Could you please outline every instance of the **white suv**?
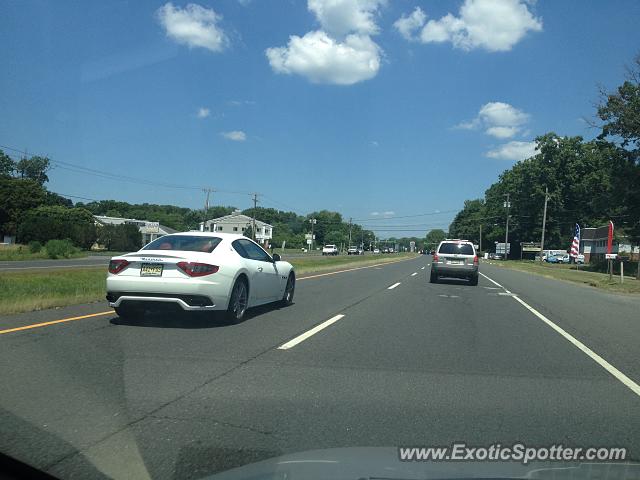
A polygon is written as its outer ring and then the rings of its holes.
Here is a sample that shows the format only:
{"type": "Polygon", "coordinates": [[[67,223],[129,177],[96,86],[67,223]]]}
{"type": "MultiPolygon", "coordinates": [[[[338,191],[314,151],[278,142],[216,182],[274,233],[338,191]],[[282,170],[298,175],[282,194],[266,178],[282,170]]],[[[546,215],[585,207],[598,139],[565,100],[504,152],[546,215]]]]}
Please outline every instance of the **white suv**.
{"type": "Polygon", "coordinates": [[[451,239],[446,239],[440,243],[432,259],[430,278],[430,283],[437,283],[440,277],[467,278],[473,286],[478,284],[478,258],[473,243],[467,240],[451,239]]]}

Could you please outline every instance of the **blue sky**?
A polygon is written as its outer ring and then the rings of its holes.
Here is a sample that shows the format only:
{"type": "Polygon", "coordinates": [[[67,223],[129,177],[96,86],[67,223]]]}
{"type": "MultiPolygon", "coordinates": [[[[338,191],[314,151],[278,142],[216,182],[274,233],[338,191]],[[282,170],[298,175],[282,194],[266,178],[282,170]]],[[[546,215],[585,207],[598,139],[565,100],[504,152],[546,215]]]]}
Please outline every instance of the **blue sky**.
{"type": "Polygon", "coordinates": [[[465,199],[478,198],[502,171],[531,152],[534,136],[550,131],[563,135],[594,136],[582,119],[593,117],[599,83],[610,89],[623,82],[624,68],[640,50],[640,2],[473,0],[450,1],[313,0],[305,1],[222,0],[195,3],[127,1],[48,2],[40,1],[1,2],[0,144],[49,156],[55,162],[48,187],[53,191],[81,197],[202,207],[204,195],[197,187],[214,187],[213,203],[251,207],[249,192],[260,192],[261,205],[304,213],[325,208],[355,219],[387,219],[359,222],[371,225],[412,225],[403,233],[414,234],[448,224],[465,199]],[[69,164],[122,176],[146,179],[148,184],[82,173],[69,164]],[[443,213],[408,219],[391,218],[437,212],[443,213]],[[157,184],[188,186],[194,188],[171,188],[157,184]]]}

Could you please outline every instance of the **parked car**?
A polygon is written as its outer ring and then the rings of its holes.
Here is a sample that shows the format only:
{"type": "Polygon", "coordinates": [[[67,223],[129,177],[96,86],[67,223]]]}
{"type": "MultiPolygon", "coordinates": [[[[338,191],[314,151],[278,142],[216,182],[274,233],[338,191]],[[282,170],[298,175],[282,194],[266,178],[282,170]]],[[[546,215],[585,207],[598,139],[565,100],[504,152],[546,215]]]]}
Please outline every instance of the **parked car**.
{"type": "Polygon", "coordinates": [[[558,259],[558,263],[569,264],[571,260],[571,258],[569,254],[563,254],[561,255],[557,255],[556,258],[558,259]]]}
{"type": "Polygon", "coordinates": [[[354,246],[352,246],[348,248],[347,253],[349,255],[361,255],[365,252],[361,248],[354,246]]]}
{"type": "Polygon", "coordinates": [[[376,247],[373,251],[374,254],[380,254],[380,250],[377,248],[376,247]]]}
{"type": "Polygon", "coordinates": [[[465,240],[445,240],[440,243],[433,258],[431,265],[430,280],[431,283],[437,283],[440,277],[467,278],[472,286],[478,285],[478,266],[479,260],[474,247],[473,243],[465,240]]]}
{"type": "Polygon", "coordinates": [[[580,264],[584,264],[585,262],[585,258],[583,254],[578,254],[575,259],[575,263],[580,264]]]}
{"type": "Polygon", "coordinates": [[[548,255],[546,258],[546,262],[551,263],[560,263],[559,259],[557,255],[548,255]]]}
{"type": "Polygon", "coordinates": [[[255,306],[277,301],[284,305],[292,304],[295,286],[295,273],[292,264],[281,260],[278,254],[270,255],[259,245],[252,240],[241,235],[216,232],[184,232],[162,236],[136,252],[114,257],[110,260],[106,282],[107,299],[120,317],[135,319],[149,309],[162,309],[172,305],[187,311],[224,311],[228,320],[234,323],[241,321],[247,309],[255,306]]]}
{"type": "Polygon", "coordinates": [[[338,255],[338,249],[336,245],[330,244],[328,244],[323,247],[322,251],[322,255],[338,255]]]}

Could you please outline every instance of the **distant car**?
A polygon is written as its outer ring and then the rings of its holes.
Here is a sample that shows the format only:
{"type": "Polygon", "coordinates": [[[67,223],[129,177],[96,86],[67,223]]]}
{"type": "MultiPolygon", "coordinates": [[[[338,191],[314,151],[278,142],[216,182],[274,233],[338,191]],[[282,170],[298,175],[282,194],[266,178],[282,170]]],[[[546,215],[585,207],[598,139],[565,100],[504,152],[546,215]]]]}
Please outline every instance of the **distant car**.
{"type": "Polygon", "coordinates": [[[347,253],[349,255],[361,255],[365,252],[360,248],[355,246],[352,246],[348,248],[347,253]]]}
{"type": "Polygon", "coordinates": [[[564,254],[560,255],[557,255],[556,258],[558,259],[558,263],[569,264],[570,262],[570,258],[571,258],[569,254],[564,254]]]}
{"type": "Polygon", "coordinates": [[[433,258],[431,265],[430,280],[431,283],[437,283],[440,277],[467,278],[472,286],[478,285],[478,265],[479,261],[473,243],[465,240],[445,240],[440,243],[433,258]]]}
{"type": "Polygon", "coordinates": [[[585,262],[585,256],[582,254],[578,254],[575,260],[575,262],[578,264],[584,264],[585,262]]]}
{"type": "Polygon", "coordinates": [[[373,251],[374,254],[380,254],[380,250],[377,248],[376,247],[373,251]]]}
{"type": "Polygon", "coordinates": [[[546,262],[551,263],[560,263],[558,256],[554,255],[548,255],[546,258],[546,262]]]}
{"type": "Polygon", "coordinates": [[[330,244],[328,244],[323,247],[322,251],[322,255],[334,255],[332,256],[338,255],[338,249],[336,245],[330,244]]]}
{"type": "Polygon", "coordinates": [[[394,253],[394,249],[393,248],[389,248],[388,251],[388,253],[394,253]]]}
{"type": "Polygon", "coordinates": [[[185,232],[162,236],[136,252],[114,257],[110,260],[106,282],[106,298],[119,316],[135,320],[148,309],[163,309],[172,305],[187,311],[224,311],[229,322],[236,323],[242,320],[248,308],[276,301],[284,305],[292,304],[295,286],[295,273],[292,264],[281,260],[278,254],[270,255],[257,243],[241,235],[215,232],[185,232]]]}
{"type": "Polygon", "coordinates": [[[389,249],[387,248],[383,248],[382,251],[382,253],[389,253],[389,249]]]}

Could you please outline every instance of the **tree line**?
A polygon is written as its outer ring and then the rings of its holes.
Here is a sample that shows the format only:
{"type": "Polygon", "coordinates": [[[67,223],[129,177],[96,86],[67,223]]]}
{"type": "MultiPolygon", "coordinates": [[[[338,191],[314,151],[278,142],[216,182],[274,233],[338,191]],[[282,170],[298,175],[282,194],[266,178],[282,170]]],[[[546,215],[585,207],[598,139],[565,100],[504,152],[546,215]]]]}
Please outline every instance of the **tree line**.
{"type": "Polygon", "coordinates": [[[504,242],[507,210],[504,205],[508,194],[510,203],[509,243],[541,241],[545,193],[548,188],[548,198],[545,237],[545,245],[551,248],[566,249],[571,244],[576,223],[583,227],[599,227],[613,220],[618,236],[626,236],[635,246],[640,243],[640,55],[624,83],[613,92],[601,91],[601,99],[596,112],[598,120],[590,123],[600,131],[593,140],[586,141],[580,136],[563,136],[550,132],[536,138],[536,154],[532,157],[518,162],[499,176],[498,180],[485,191],[484,197],[465,201],[463,209],[456,215],[449,229],[449,235],[458,238],[467,238],[479,242],[481,228],[483,247],[498,242],[504,242]]]}

